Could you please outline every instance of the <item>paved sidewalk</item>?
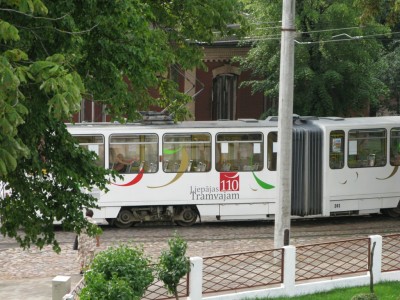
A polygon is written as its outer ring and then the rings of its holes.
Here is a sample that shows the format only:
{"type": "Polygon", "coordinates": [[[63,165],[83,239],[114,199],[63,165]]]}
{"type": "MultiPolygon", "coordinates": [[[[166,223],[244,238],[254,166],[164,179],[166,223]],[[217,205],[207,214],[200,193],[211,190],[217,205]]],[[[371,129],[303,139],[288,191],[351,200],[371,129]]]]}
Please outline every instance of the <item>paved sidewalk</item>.
{"type": "Polygon", "coordinates": [[[26,250],[19,248],[0,249],[0,299],[15,300],[52,300],[52,280],[58,275],[71,276],[71,288],[75,287],[82,277],[79,273],[79,267],[76,259],[77,255],[77,251],[70,250],[63,247],[60,254],[56,254],[51,247],[46,247],[40,250],[32,246],[32,249],[26,250]]]}
{"type": "MultiPolygon", "coordinates": [[[[47,276],[43,278],[30,278],[20,279],[4,280],[0,280],[0,299],[15,300],[52,300],[52,281],[54,277],[48,278],[47,276]]],[[[75,287],[78,282],[80,281],[81,277],[80,275],[72,275],[71,278],[71,288],[75,287]]]]}

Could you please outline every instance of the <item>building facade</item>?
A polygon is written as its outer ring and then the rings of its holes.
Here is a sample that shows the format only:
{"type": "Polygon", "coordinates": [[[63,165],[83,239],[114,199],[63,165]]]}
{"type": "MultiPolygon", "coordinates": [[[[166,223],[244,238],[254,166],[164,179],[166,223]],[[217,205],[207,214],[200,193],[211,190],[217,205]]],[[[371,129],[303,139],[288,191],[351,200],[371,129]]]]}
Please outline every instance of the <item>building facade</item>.
{"type": "MultiPolygon", "coordinates": [[[[204,47],[204,63],[207,68],[206,70],[196,69],[183,72],[177,69],[171,73],[174,78],[179,84],[181,91],[191,96],[194,100],[187,106],[192,115],[192,120],[211,120],[226,119],[233,120],[243,118],[253,118],[258,119],[264,111],[268,109],[266,99],[262,93],[252,93],[251,88],[247,87],[240,87],[243,82],[251,79],[251,72],[247,71],[244,72],[240,70],[238,63],[232,61],[233,57],[246,55],[250,48],[238,47],[235,45],[224,45],[220,43],[216,43],[212,45],[204,47]]],[[[83,100],[80,113],[74,116],[74,122],[101,122],[110,121],[111,118],[105,114],[105,107],[102,105],[90,100],[83,100]]]]}

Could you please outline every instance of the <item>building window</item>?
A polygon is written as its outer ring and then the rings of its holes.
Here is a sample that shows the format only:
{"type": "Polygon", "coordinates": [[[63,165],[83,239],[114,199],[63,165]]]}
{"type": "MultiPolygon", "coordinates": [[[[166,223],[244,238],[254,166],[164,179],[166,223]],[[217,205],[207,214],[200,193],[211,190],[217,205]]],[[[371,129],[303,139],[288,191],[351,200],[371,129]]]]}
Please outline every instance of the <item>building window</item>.
{"type": "Polygon", "coordinates": [[[236,119],[236,99],[237,79],[237,75],[231,74],[223,74],[216,76],[213,80],[212,108],[212,116],[213,120],[232,120],[236,119]]]}

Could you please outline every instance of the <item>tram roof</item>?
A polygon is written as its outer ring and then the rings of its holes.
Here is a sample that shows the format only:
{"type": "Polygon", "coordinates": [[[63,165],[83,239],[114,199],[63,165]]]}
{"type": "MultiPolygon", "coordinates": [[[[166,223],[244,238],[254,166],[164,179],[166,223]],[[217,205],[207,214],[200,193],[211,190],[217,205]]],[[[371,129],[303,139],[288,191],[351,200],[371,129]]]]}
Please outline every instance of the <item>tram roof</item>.
{"type": "MultiPolygon", "coordinates": [[[[160,121],[152,122],[148,123],[144,122],[130,123],[123,124],[119,123],[103,122],[93,123],[89,122],[85,123],[67,123],[68,128],[84,129],[88,130],[91,128],[98,130],[120,130],[126,128],[133,128],[166,129],[205,128],[255,128],[278,127],[278,121],[277,117],[270,117],[265,120],[249,119],[227,120],[203,121],[186,121],[174,123],[168,123],[160,121]]],[[[400,116],[365,117],[344,118],[338,117],[305,117],[293,116],[294,123],[299,125],[306,124],[312,124],[321,127],[339,127],[337,128],[354,127],[387,126],[400,126],[400,116]]]]}
{"type": "Polygon", "coordinates": [[[119,123],[102,122],[98,123],[69,123],[66,125],[70,128],[95,128],[99,129],[102,128],[106,129],[110,128],[119,129],[126,127],[149,128],[165,129],[172,128],[178,129],[181,128],[237,128],[272,127],[276,127],[277,123],[272,121],[252,119],[240,119],[238,120],[226,120],[204,121],[185,121],[174,123],[155,122],[150,123],[142,122],[121,124],[119,123]]]}
{"type": "Polygon", "coordinates": [[[328,117],[321,117],[316,120],[312,122],[316,124],[323,127],[360,127],[383,126],[400,126],[400,116],[382,116],[378,117],[356,117],[350,118],[328,117]]]}

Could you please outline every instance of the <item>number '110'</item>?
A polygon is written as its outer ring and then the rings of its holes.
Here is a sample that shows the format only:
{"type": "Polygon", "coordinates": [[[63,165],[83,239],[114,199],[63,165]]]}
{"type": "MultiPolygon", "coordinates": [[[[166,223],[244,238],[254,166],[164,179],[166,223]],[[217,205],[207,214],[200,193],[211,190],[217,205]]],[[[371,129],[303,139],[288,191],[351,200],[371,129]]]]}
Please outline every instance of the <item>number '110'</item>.
{"type": "Polygon", "coordinates": [[[238,191],[239,189],[239,180],[237,179],[233,179],[231,180],[221,180],[220,183],[220,190],[223,191],[238,191]]]}

